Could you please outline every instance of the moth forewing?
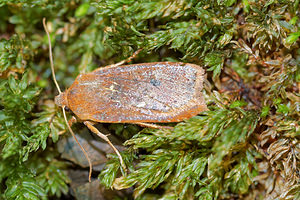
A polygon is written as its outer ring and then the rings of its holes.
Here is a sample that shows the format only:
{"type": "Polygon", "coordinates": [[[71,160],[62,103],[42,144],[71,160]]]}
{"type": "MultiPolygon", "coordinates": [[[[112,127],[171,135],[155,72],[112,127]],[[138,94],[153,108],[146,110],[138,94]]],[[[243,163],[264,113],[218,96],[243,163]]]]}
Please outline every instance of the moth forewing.
{"type": "Polygon", "coordinates": [[[82,120],[88,120],[97,122],[120,123],[153,122],[178,122],[196,115],[200,112],[207,109],[201,92],[203,83],[204,70],[197,65],[185,63],[159,62],[155,63],[147,63],[112,67],[99,69],[89,73],[78,76],[74,82],[66,92],[66,103],[73,112],[82,120]]]}

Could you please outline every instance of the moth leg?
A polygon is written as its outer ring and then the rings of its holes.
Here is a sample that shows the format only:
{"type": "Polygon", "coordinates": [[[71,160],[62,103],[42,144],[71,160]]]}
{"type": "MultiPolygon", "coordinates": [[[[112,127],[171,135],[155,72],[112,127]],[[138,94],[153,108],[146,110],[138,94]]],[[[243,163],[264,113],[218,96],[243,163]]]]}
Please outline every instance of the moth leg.
{"type": "Polygon", "coordinates": [[[137,124],[143,127],[145,127],[157,129],[167,129],[172,130],[175,128],[168,126],[162,126],[154,124],[148,123],[138,122],[134,123],[137,124]]]}
{"type": "Polygon", "coordinates": [[[106,135],[102,134],[97,128],[93,126],[95,124],[93,123],[88,121],[84,121],[86,122],[83,122],[91,131],[104,140],[110,145],[115,152],[119,158],[121,165],[125,172],[126,172],[126,167],[122,157],[119,152],[116,148],[111,142],[106,135]]]}
{"type": "Polygon", "coordinates": [[[75,123],[77,122],[77,120],[75,116],[72,116],[72,118],[68,120],[68,123],[70,127],[75,123]]]}
{"type": "Polygon", "coordinates": [[[137,51],[133,53],[133,55],[126,59],[115,64],[107,66],[106,68],[114,67],[122,65],[125,63],[128,63],[132,61],[132,59],[133,59],[143,50],[141,49],[137,50],[137,51]]]}

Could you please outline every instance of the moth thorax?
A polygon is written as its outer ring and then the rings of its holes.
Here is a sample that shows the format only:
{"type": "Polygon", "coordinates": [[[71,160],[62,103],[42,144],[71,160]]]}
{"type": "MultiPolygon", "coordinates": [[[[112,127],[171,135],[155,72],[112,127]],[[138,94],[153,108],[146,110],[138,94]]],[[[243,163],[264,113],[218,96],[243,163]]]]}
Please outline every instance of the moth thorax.
{"type": "Polygon", "coordinates": [[[61,107],[64,106],[68,107],[68,105],[67,96],[65,92],[62,92],[62,93],[56,96],[55,99],[55,104],[61,107]]]}

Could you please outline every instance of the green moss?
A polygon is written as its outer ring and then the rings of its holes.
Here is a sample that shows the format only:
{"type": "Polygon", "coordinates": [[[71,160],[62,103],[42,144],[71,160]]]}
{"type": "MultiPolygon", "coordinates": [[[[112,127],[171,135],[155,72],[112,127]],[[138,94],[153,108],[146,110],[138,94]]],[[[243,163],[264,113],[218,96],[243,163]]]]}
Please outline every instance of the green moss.
{"type": "MultiPolygon", "coordinates": [[[[299,113],[300,52],[299,47],[299,1],[260,1],[246,0],[206,1],[184,0],[180,1],[162,0],[108,0],[48,1],[42,0],[32,1],[28,0],[10,1],[0,0],[0,195],[0,199],[39,199],[58,198],[63,195],[71,195],[67,185],[72,182],[66,173],[73,169],[87,170],[62,158],[57,143],[67,131],[60,109],[54,105],[53,99],[57,92],[52,81],[48,53],[47,38],[42,25],[42,18],[46,17],[52,41],[57,80],[63,88],[67,88],[79,74],[126,59],[139,49],[144,49],[133,62],[177,61],[188,62],[200,65],[206,70],[206,80],[203,91],[209,110],[183,122],[171,124],[175,130],[163,130],[143,129],[134,125],[112,124],[104,127],[119,138],[126,148],[122,153],[129,172],[121,171],[118,157],[114,154],[110,154],[105,167],[100,171],[99,179],[103,186],[117,190],[133,187],[134,193],[126,193],[128,198],[147,199],[229,199],[237,198],[260,199],[268,198],[291,199],[299,197],[299,113]]],[[[76,126],[74,130],[80,131],[84,126],[76,126]]]]}

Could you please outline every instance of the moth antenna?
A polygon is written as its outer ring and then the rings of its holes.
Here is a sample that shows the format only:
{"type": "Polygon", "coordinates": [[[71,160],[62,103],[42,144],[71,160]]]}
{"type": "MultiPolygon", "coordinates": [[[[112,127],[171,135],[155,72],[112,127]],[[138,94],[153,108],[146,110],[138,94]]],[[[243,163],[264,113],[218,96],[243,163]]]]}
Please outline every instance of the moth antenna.
{"type": "Polygon", "coordinates": [[[89,166],[89,182],[91,182],[92,166],[91,160],[90,159],[86,151],[81,145],[78,140],[71,128],[67,120],[66,114],[65,111],[65,106],[63,106],[62,109],[64,118],[68,128],[76,142],[77,143],[84,154],[87,160],[88,160],[89,166]]]}
{"type": "Polygon", "coordinates": [[[52,51],[51,40],[49,32],[46,25],[46,18],[43,18],[43,23],[44,29],[46,33],[48,38],[49,48],[49,55],[50,63],[52,74],[53,79],[56,86],[58,90],[59,94],[61,94],[62,93],[60,88],[57,82],[55,75],[53,60],[52,51]]]}
{"type": "MultiPolygon", "coordinates": [[[[56,86],[58,90],[59,94],[61,94],[62,93],[60,88],[57,82],[55,75],[53,60],[52,50],[51,41],[50,35],[46,25],[46,18],[43,18],[43,25],[48,38],[49,48],[49,55],[50,63],[52,74],[53,79],[56,86]]],[[[89,165],[89,182],[91,182],[92,166],[91,160],[90,159],[87,153],[83,147],[82,147],[74,133],[71,128],[67,120],[66,114],[65,111],[65,106],[62,106],[62,108],[64,119],[68,128],[76,142],[79,146],[88,161],[89,165]]]]}

